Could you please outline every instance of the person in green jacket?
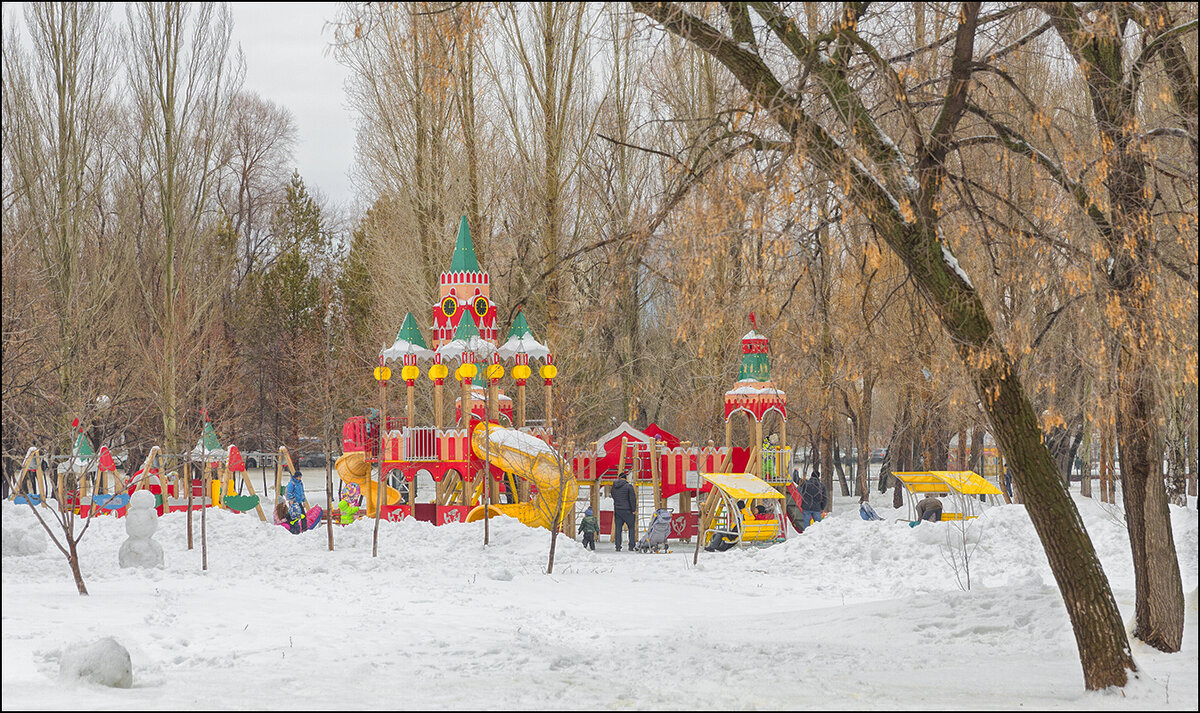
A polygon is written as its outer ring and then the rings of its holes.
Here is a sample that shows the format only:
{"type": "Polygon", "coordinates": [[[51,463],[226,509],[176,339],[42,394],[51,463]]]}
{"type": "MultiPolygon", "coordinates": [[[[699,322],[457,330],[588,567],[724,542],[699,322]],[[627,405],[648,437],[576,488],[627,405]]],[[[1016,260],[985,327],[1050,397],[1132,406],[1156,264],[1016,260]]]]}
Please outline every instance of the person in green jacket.
{"type": "Polygon", "coordinates": [[[362,500],[360,487],[356,483],[351,483],[344,492],[343,497],[339,502],[338,507],[340,514],[340,524],[345,525],[350,524],[354,519],[361,505],[362,500]]]}
{"type": "Polygon", "coordinates": [[[585,517],[582,519],[580,528],[583,535],[583,546],[595,551],[595,535],[599,533],[599,525],[598,520],[594,515],[590,506],[585,512],[585,517]]]}

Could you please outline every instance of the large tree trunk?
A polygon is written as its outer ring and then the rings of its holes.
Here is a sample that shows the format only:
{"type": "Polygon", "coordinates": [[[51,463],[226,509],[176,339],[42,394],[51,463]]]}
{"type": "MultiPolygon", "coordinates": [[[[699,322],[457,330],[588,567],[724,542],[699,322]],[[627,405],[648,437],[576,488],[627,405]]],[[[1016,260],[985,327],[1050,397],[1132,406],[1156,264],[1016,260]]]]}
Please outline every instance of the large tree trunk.
{"type": "Polygon", "coordinates": [[[1144,364],[1124,364],[1119,373],[1117,423],[1121,460],[1120,474],[1127,526],[1133,555],[1136,593],[1136,625],[1134,636],[1162,651],[1175,652],[1181,650],[1184,613],[1181,576],[1178,565],[1166,493],[1161,472],[1161,454],[1153,435],[1152,372],[1144,364]]]}
{"type": "MultiPolygon", "coordinates": [[[[1111,328],[1120,343],[1117,371],[1117,438],[1121,461],[1120,475],[1135,573],[1137,625],[1134,636],[1165,652],[1180,650],[1184,620],[1184,599],[1161,469],[1160,442],[1156,427],[1155,365],[1150,354],[1160,343],[1154,318],[1157,286],[1155,271],[1161,269],[1148,194],[1147,167],[1139,110],[1142,100],[1139,73],[1157,46],[1166,46],[1168,76],[1175,77],[1171,51],[1178,46],[1179,36],[1168,35],[1171,20],[1164,5],[1156,6],[1149,21],[1142,20],[1145,44],[1140,55],[1130,51],[1124,9],[1105,4],[1088,11],[1095,14],[1085,20],[1072,2],[1047,5],[1053,25],[1077,63],[1091,101],[1095,126],[1103,141],[1109,215],[1088,209],[1107,250],[1108,296],[1118,299],[1120,315],[1110,316],[1111,328]]],[[[1194,114],[1194,79],[1189,86],[1194,114]]]]}

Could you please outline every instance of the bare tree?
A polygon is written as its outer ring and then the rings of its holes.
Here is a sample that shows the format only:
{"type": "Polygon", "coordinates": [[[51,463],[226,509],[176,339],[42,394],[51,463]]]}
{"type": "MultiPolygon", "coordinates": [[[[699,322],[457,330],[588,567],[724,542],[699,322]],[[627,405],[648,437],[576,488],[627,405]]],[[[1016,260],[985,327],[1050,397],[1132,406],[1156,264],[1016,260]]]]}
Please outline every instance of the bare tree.
{"type": "Polygon", "coordinates": [[[116,74],[108,6],[92,3],[30,3],[25,5],[25,22],[32,40],[31,52],[24,50],[15,29],[5,38],[3,72],[5,223],[5,262],[18,251],[33,254],[36,279],[45,285],[46,314],[34,325],[38,337],[53,346],[43,357],[53,366],[55,412],[52,432],[69,433],[67,425],[96,394],[88,393],[95,370],[88,365],[93,321],[106,319],[119,296],[109,285],[120,281],[121,261],[117,254],[106,254],[106,215],[113,157],[107,149],[112,133],[114,110],[110,87],[116,74]]]}
{"type": "Polygon", "coordinates": [[[190,395],[178,386],[187,349],[200,358],[205,354],[184,339],[204,323],[219,292],[202,288],[203,242],[212,236],[209,220],[218,169],[224,122],[244,72],[240,57],[231,56],[231,18],[225,6],[141,3],[129,5],[129,84],[138,131],[129,159],[131,177],[142,200],[143,217],[132,229],[147,263],[138,273],[138,290],[151,325],[142,344],[154,372],[166,446],[172,453],[179,444],[181,405],[190,395]]]}

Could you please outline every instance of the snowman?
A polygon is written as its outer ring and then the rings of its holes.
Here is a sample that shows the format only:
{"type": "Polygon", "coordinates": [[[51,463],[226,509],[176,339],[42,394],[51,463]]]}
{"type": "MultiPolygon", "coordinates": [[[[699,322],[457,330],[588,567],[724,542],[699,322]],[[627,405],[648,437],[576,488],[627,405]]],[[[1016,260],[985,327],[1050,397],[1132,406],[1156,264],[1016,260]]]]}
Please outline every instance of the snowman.
{"type": "Polygon", "coordinates": [[[135,567],[164,567],[164,552],[160,544],[151,538],[157,527],[156,499],[153,493],[146,490],[139,490],[133,494],[126,511],[125,524],[128,537],[121,546],[119,552],[119,563],[122,568],[135,567]]]}

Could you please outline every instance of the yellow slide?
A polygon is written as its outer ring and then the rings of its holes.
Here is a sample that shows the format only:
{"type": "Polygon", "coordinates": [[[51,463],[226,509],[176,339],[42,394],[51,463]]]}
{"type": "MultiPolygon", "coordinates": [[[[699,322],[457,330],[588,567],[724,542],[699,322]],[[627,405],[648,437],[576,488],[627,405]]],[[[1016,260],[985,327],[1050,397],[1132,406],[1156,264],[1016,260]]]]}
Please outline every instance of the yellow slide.
{"type": "MultiPolygon", "coordinates": [[[[568,463],[544,441],[526,433],[492,424],[480,424],[472,434],[471,442],[474,453],[505,472],[532,481],[537,487],[539,493],[528,502],[506,505],[489,505],[492,515],[502,514],[514,517],[525,525],[549,528],[557,515],[560,523],[570,515],[569,509],[576,499],[578,487],[568,463]]],[[[485,517],[485,506],[480,505],[470,511],[465,522],[474,522],[485,517]]]]}
{"type": "MultiPolygon", "coordinates": [[[[378,482],[371,477],[372,473],[371,465],[365,458],[365,453],[361,451],[346,452],[335,461],[335,468],[341,480],[347,484],[357,484],[366,497],[367,517],[374,517],[377,498],[378,482]]],[[[385,486],[387,490],[387,505],[402,504],[400,491],[390,486],[385,486]]]]}

